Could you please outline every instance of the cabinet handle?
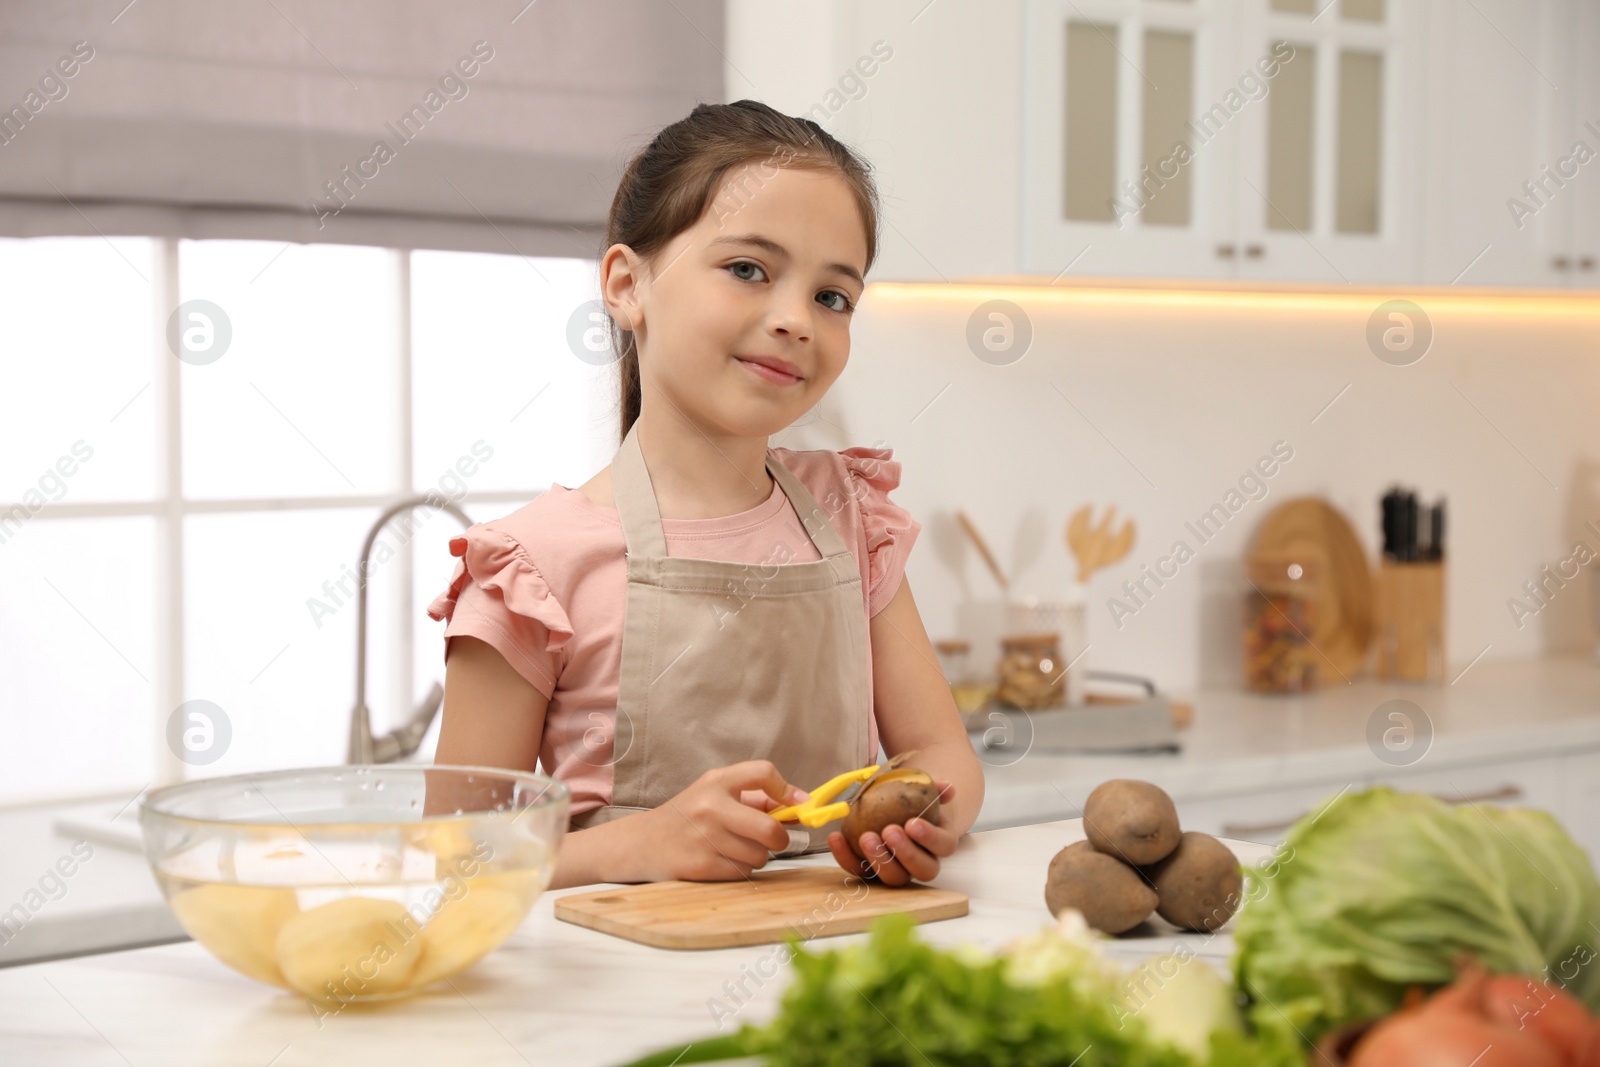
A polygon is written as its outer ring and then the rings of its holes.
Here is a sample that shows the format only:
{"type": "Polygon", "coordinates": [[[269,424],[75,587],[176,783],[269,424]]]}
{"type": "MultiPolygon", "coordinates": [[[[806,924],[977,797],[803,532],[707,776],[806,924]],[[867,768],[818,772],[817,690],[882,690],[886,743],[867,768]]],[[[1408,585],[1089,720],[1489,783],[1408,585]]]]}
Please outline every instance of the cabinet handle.
{"type": "Polygon", "coordinates": [[[1555,270],[1560,271],[1565,271],[1569,270],[1571,265],[1570,260],[1567,256],[1558,256],[1552,258],[1552,265],[1555,270]]]}
{"type": "Polygon", "coordinates": [[[1253,244],[1246,247],[1245,253],[1248,258],[1257,259],[1262,258],[1266,249],[1260,244],[1253,244]]]}
{"type": "Polygon", "coordinates": [[[1582,256],[1579,261],[1579,269],[1585,271],[1591,271],[1595,269],[1596,265],[1596,257],[1592,256],[1582,256]]]}
{"type": "Polygon", "coordinates": [[[1249,841],[1253,840],[1258,836],[1265,835],[1285,830],[1300,820],[1305,813],[1301,815],[1281,822],[1254,824],[1223,824],[1218,837],[1249,841]]]}
{"type": "Polygon", "coordinates": [[[1217,245],[1216,253],[1219,258],[1229,259],[1234,258],[1236,252],[1236,248],[1231,242],[1217,245]]]}
{"type": "MultiPolygon", "coordinates": [[[[1304,812],[1300,815],[1283,821],[1255,824],[1226,824],[1221,828],[1220,837],[1242,840],[1253,840],[1255,836],[1274,833],[1287,829],[1310,813],[1304,812]]],[[[1435,794],[1434,798],[1446,804],[1455,805],[1471,803],[1520,800],[1525,794],[1521,786],[1507,784],[1499,787],[1474,794],[1452,796],[1435,794]]]]}
{"type": "Polygon", "coordinates": [[[1459,794],[1455,796],[1435,795],[1437,799],[1449,804],[1456,804],[1486,802],[1505,800],[1518,800],[1524,797],[1524,790],[1519,786],[1507,784],[1494,789],[1475,794],[1467,795],[1459,794]]]}

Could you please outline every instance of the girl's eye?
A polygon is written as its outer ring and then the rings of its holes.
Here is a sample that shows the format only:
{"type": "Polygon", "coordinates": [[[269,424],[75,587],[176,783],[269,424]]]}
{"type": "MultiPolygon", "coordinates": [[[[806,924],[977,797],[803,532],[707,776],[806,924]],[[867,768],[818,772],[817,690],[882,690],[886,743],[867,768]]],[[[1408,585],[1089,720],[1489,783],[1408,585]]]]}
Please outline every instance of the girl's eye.
{"type": "Polygon", "coordinates": [[[854,310],[855,305],[850,301],[847,295],[842,292],[835,290],[826,290],[818,296],[830,296],[837,297],[840,303],[836,306],[830,306],[832,310],[846,313],[854,310]]]}
{"type": "MultiPolygon", "coordinates": [[[[724,268],[743,282],[766,282],[766,268],[756,262],[751,262],[747,258],[737,262],[731,262],[724,268]]],[[[857,309],[845,293],[835,290],[823,290],[815,296],[822,302],[822,307],[839,312],[852,312],[857,309]],[[834,298],[836,302],[829,302],[826,298],[834,298]]]]}

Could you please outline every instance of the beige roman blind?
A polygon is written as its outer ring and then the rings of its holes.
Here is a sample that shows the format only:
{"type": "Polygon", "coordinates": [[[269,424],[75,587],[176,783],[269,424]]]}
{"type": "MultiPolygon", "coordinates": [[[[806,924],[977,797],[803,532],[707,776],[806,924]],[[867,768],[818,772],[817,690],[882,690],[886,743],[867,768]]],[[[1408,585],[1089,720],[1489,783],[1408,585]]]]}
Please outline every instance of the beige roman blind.
{"type": "Polygon", "coordinates": [[[696,103],[723,101],[723,0],[85,0],[19,0],[0,5],[0,236],[103,233],[321,241],[560,255],[594,255],[620,168],[661,126],[685,115],[696,103]]]}

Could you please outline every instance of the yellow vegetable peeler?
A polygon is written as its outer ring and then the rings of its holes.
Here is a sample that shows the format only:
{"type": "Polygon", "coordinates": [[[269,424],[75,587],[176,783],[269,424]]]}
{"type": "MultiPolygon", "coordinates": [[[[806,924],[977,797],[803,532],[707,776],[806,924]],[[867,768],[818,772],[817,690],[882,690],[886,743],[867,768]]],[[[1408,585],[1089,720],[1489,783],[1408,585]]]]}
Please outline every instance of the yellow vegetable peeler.
{"type": "Polygon", "coordinates": [[[873,765],[840,774],[810,792],[809,798],[802,803],[773,809],[769,814],[780,822],[797,821],[808,827],[816,828],[848,815],[851,803],[880,775],[899,766],[919,750],[908,750],[879,765],[873,765]],[[851,791],[841,799],[836,799],[847,790],[851,791]]]}

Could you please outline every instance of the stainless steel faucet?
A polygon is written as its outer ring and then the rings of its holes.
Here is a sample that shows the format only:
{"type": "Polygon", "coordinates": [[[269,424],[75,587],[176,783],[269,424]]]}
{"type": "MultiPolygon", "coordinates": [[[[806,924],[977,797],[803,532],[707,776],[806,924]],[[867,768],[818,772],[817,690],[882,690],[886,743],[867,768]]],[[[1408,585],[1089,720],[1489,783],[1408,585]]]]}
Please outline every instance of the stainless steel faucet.
{"type": "Polygon", "coordinates": [[[444,694],[443,686],[436,681],[409,722],[381,737],[373,737],[366,697],[367,572],[370,555],[379,533],[395,515],[423,506],[449,511],[466,528],[472,525],[470,518],[453,502],[443,501],[436,493],[402,500],[384,511],[369,531],[364,542],[358,566],[358,644],[356,700],[351,719],[347,760],[350,765],[392,762],[413,754],[419,747],[441,705],[444,694]]]}

